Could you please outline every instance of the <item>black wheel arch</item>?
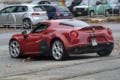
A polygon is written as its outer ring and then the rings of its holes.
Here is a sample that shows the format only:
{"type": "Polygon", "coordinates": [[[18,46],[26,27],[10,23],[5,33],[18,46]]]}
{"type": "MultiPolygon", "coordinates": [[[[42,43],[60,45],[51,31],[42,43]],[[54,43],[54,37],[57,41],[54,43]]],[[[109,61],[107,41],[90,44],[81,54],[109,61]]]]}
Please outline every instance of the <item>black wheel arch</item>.
{"type": "Polygon", "coordinates": [[[31,21],[31,19],[29,18],[23,18],[23,21],[27,19],[31,21]]]}
{"type": "Polygon", "coordinates": [[[64,42],[62,41],[63,40],[57,37],[53,38],[50,42],[50,48],[54,42],[54,41],[58,40],[62,42],[64,46],[64,42]]]}
{"type": "Polygon", "coordinates": [[[9,45],[10,43],[10,42],[15,40],[15,41],[19,42],[17,39],[13,38],[9,40],[9,45]]]}

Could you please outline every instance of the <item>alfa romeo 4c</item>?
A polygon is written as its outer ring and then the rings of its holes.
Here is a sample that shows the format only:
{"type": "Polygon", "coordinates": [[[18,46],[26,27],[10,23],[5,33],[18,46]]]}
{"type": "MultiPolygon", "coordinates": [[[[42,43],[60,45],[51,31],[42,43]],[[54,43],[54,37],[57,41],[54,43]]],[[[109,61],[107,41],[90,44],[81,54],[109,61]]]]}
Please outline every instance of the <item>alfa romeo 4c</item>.
{"type": "Polygon", "coordinates": [[[91,26],[88,24],[82,21],[73,19],[68,19],[64,20],[50,20],[40,23],[29,33],[28,33],[25,31],[24,30],[21,34],[17,34],[13,35],[9,42],[9,52],[11,56],[11,57],[16,58],[26,55],[38,55],[42,54],[49,55],[55,59],[56,60],[63,60],[67,58],[70,54],[75,54],[92,53],[96,53],[100,56],[109,56],[111,53],[113,49],[114,45],[114,40],[113,38],[111,29],[101,26],[91,26]]]}

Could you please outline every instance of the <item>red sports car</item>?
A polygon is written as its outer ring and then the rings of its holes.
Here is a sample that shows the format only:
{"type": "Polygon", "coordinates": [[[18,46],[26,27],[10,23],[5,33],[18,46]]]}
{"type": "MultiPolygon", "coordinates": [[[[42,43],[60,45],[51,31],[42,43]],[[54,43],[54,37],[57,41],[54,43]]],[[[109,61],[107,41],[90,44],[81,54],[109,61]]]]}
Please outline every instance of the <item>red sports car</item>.
{"type": "Polygon", "coordinates": [[[21,56],[30,54],[34,55],[45,54],[49,55],[49,54],[56,60],[63,60],[67,58],[69,54],[73,54],[92,53],[96,52],[99,56],[109,56],[112,51],[114,46],[114,42],[112,34],[112,31],[108,28],[100,26],[91,26],[84,22],[79,20],[71,19],[67,19],[65,20],[49,20],[38,24],[31,32],[27,34],[26,31],[23,31],[22,34],[17,34],[12,36],[9,43],[9,52],[11,56],[11,57],[16,58],[21,57],[21,56]]]}

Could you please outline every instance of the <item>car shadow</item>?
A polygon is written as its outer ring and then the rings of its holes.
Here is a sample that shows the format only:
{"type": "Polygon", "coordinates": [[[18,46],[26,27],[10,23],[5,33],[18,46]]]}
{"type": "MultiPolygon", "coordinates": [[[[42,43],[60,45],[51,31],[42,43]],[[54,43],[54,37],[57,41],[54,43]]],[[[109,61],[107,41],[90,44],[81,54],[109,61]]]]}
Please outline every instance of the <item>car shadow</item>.
{"type": "Polygon", "coordinates": [[[79,60],[88,59],[99,58],[99,56],[95,55],[90,56],[92,55],[80,55],[78,56],[70,56],[68,60],[79,60]]]}
{"type": "MultiPolygon", "coordinates": [[[[92,54],[94,55],[89,54],[85,55],[83,54],[79,55],[75,55],[73,57],[73,55],[68,57],[67,59],[63,60],[64,61],[77,60],[91,59],[95,58],[99,58],[99,56],[92,54]]],[[[25,58],[22,59],[25,59],[29,61],[54,61],[54,59],[49,56],[29,56],[25,58]]]]}

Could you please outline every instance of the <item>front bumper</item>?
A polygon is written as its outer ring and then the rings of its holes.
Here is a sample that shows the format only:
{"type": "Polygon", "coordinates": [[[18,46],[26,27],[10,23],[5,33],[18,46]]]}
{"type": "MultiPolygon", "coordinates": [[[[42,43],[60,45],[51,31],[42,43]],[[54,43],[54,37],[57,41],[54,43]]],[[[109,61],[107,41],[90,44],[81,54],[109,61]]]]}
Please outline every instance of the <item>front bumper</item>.
{"type": "Polygon", "coordinates": [[[98,51],[106,49],[111,50],[113,49],[114,45],[114,43],[108,42],[104,43],[98,43],[98,45],[96,46],[92,46],[92,44],[88,45],[85,45],[81,47],[79,46],[75,46],[68,49],[67,48],[67,52],[71,54],[76,53],[77,54],[90,53],[98,52],[98,51]]]}

